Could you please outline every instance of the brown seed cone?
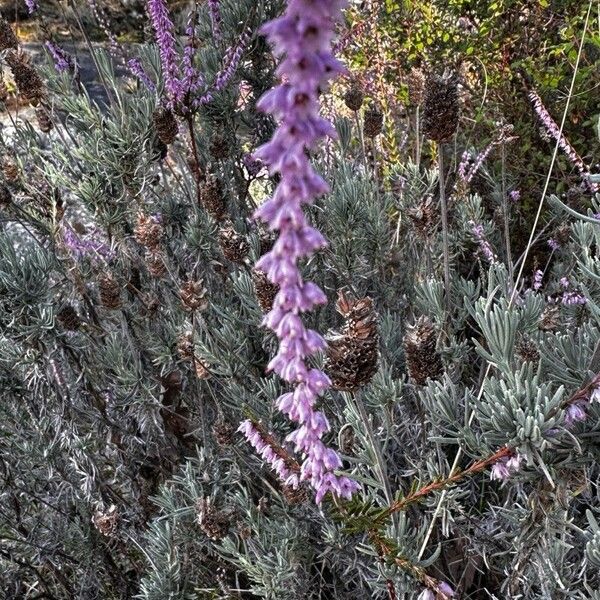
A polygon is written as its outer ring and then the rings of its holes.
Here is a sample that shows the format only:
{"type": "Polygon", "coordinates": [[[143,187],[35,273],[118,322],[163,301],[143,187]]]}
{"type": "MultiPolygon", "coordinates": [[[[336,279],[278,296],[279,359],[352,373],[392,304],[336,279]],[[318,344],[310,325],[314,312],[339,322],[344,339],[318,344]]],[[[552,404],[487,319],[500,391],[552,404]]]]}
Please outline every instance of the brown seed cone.
{"type": "Polygon", "coordinates": [[[24,54],[11,51],[6,55],[5,59],[11,70],[18,90],[25,100],[35,106],[43,99],[45,94],[42,80],[35,69],[29,64],[29,60],[24,54]]]}
{"type": "Polygon", "coordinates": [[[119,284],[111,274],[102,274],[99,278],[99,291],[101,304],[105,307],[111,309],[117,309],[121,307],[121,289],[119,284]]]}
{"type": "Polygon", "coordinates": [[[276,240],[276,237],[274,233],[266,229],[259,229],[259,251],[260,257],[269,252],[270,252],[274,245],[276,240]]]}
{"type": "Polygon", "coordinates": [[[194,368],[197,378],[203,380],[210,378],[211,374],[210,369],[209,371],[210,366],[208,362],[203,359],[199,358],[194,358],[194,368]]]}
{"type": "Polygon", "coordinates": [[[224,513],[217,510],[208,496],[204,498],[198,498],[196,502],[196,515],[198,524],[204,533],[212,540],[220,540],[226,536],[230,527],[230,515],[224,513]]]}
{"type": "Polygon", "coordinates": [[[49,111],[43,104],[39,104],[36,108],[35,112],[38,125],[40,129],[43,133],[48,133],[52,130],[53,126],[51,116],[49,111]]]}
{"type": "Polygon", "coordinates": [[[545,308],[542,314],[538,323],[538,329],[545,331],[555,331],[559,327],[560,323],[560,307],[557,305],[550,305],[545,308]]]}
{"type": "Polygon", "coordinates": [[[270,282],[265,272],[253,268],[252,273],[252,278],[256,296],[259,306],[264,313],[268,312],[272,309],[274,300],[279,290],[279,286],[270,282]]]}
{"type": "Polygon", "coordinates": [[[115,506],[113,504],[106,512],[98,511],[95,512],[92,518],[92,522],[98,531],[104,536],[111,537],[115,534],[119,519],[119,514],[115,506]]]}
{"type": "Polygon", "coordinates": [[[305,485],[301,485],[294,489],[293,487],[289,486],[283,485],[281,489],[283,497],[289,505],[297,505],[305,503],[309,500],[310,495],[309,491],[305,485]]]}
{"type": "Polygon", "coordinates": [[[355,82],[346,92],[343,99],[347,107],[351,110],[355,112],[359,110],[362,106],[364,101],[364,93],[360,86],[355,82]]]}
{"type": "Polygon", "coordinates": [[[2,163],[2,168],[3,174],[5,178],[8,182],[13,183],[19,179],[20,173],[19,167],[15,161],[9,158],[5,158],[2,163]]]}
{"type": "Polygon", "coordinates": [[[432,76],[428,79],[425,88],[425,93],[423,115],[423,130],[426,137],[439,143],[447,141],[453,136],[458,127],[459,115],[458,82],[456,75],[451,75],[446,77],[432,76]]]}
{"type": "Polygon", "coordinates": [[[366,110],[364,114],[363,131],[365,136],[369,138],[373,138],[377,136],[382,132],[383,126],[383,113],[377,108],[371,108],[366,110]]]}
{"type": "Polygon", "coordinates": [[[344,318],[344,324],[339,334],[334,332],[327,337],[328,345],[325,362],[325,371],[331,379],[334,389],[352,392],[369,383],[377,371],[378,365],[378,353],[379,337],[377,321],[378,317],[371,298],[366,297],[357,301],[340,290],[336,307],[338,311],[344,318]]]}
{"type": "Polygon", "coordinates": [[[424,99],[425,84],[426,80],[423,72],[420,68],[413,67],[408,75],[407,80],[409,102],[413,107],[419,106],[423,103],[424,99]]]}
{"type": "Polygon", "coordinates": [[[11,49],[16,49],[18,46],[18,41],[16,36],[10,24],[4,18],[0,16],[0,51],[11,49]]]}
{"type": "Polygon", "coordinates": [[[0,102],[4,103],[8,100],[9,92],[8,87],[0,73],[0,102]]]}
{"type": "Polygon", "coordinates": [[[202,205],[212,218],[213,217],[217,221],[222,221],[226,215],[226,207],[223,189],[221,183],[214,174],[209,174],[201,187],[201,194],[200,196],[202,205]]]}
{"type": "Polygon", "coordinates": [[[432,195],[427,195],[420,201],[418,205],[408,210],[408,215],[412,223],[414,229],[418,236],[423,239],[427,239],[433,231],[438,220],[438,211],[434,203],[432,195]]]}
{"type": "Polygon", "coordinates": [[[66,330],[73,331],[77,330],[81,325],[81,321],[77,312],[74,307],[70,305],[66,305],[59,311],[57,315],[57,319],[60,323],[66,330]]]}
{"type": "Polygon", "coordinates": [[[193,337],[191,332],[181,333],[178,338],[177,345],[177,351],[180,357],[184,360],[190,361],[194,358],[194,354],[193,337]]]}
{"type": "Polygon", "coordinates": [[[213,425],[212,432],[217,442],[220,446],[229,446],[233,443],[235,430],[233,426],[222,418],[221,418],[213,425]]]}
{"type": "Polygon", "coordinates": [[[436,380],[443,374],[443,367],[441,358],[436,349],[436,331],[430,320],[426,317],[420,317],[415,325],[409,328],[404,338],[404,346],[408,371],[409,374],[414,383],[418,385],[424,385],[428,379],[436,380]]]}
{"type": "Polygon", "coordinates": [[[163,227],[151,217],[140,213],[137,218],[136,225],[134,229],[134,238],[138,243],[152,251],[158,250],[163,233],[163,227]]]}
{"type": "Polygon", "coordinates": [[[539,362],[540,356],[539,350],[536,345],[532,340],[525,337],[521,337],[517,342],[516,347],[516,353],[522,360],[526,362],[530,362],[535,364],[539,362]]]}
{"type": "Polygon", "coordinates": [[[245,237],[236,232],[232,225],[229,223],[219,228],[218,237],[219,244],[223,254],[227,260],[242,265],[249,252],[250,248],[248,243],[245,237]]]}
{"type": "Polygon", "coordinates": [[[10,189],[4,184],[0,182],[0,206],[6,206],[11,203],[12,199],[12,194],[10,189]]]}
{"type": "Polygon", "coordinates": [[[153,113],[152,118],[155,130],[158,137],[161,142],[166,145],[172,144],[176,139],[178,132],[178,125],[175,117],[172,111],[164,107],[157,107],[153,113]]]}
{"type": "Polygon", "coordinates": [[[146,264],[150,275],[155,278],[161,278],[167,273],[167,269],[164,261],[164,257],[162,253],[157,251],[151,251],[146,254],[146,264]]]}
{"type": "Polygon", "coordinates": [[[209,146],[209,152],[212,157],[218,160],[226,159],[229,155],[229,144],[226,138],[223,135],[217,134],[211,138],[209,146]]]}
{"type": "Polygon", "coordinates": [[[199,310],[205,310],[208,306],[208,300],[205,298],[207,291],[204,287],[202,281],[187,281],[180,287],[179,294],[182,302],[185,308],[190,311],[199,310]]]}

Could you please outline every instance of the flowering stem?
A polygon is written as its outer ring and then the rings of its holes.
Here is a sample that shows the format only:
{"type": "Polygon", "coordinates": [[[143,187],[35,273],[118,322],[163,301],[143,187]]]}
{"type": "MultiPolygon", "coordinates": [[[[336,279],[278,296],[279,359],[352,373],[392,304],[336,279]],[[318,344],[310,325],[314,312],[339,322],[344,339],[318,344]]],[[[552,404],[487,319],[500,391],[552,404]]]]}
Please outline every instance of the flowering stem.
{"type": "Polygon", "coordinates": [[[445,190],[444,168],[443,155],[443,144],[439,144],[438,149],[439,188],[442,224],[443,244],[444,277],[445,295],[445,305],[447,315],[450,311],[450,266],[449,251],[448,228],[448,215],[447,202],[445,190]]]}
{"type": "Polygon", "coordinates": [[[506,189],[506,146],[504,138],[501,145],[502,183],[502,200],[504,227],[504,232],[506,252],[506,260],[509,276],[509,280],[512,284],[514,274],[513,269],[510,238],[509,205],[506,189]]]}
{"type": "Polygon", "coordinates": [[[391,515],[397,512],[404,510],[412,504],[419,501],[430,493],[441,490],[483,470],[503,458],[510,456],[513,452],[510,448],[505,446],[487,458],[476,462],[466,469],[453,474],[446,478],[441,480],[432,482],[410,494],[394,502],[382,513],[374,520],[374,524],[380,524],[391,515]]]}

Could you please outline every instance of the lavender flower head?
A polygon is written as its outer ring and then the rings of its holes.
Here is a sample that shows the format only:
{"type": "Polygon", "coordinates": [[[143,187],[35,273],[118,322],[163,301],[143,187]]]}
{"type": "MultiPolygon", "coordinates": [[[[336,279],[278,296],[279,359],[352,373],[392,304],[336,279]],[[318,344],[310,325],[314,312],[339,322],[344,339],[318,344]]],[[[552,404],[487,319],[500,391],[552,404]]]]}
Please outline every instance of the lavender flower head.
{"type": "Polygon", "coordinates": [[[500,459],[492,466],[490,474],[490,479],[493,480],[505,481],[521,469],[521,463],[524,459],[522,455],[517,453],[509,457],[506,456],[500,459]]]}
{"type": "Polygon", "coordinates": [[[37,10],[38,6],[36,0],[25,0],[25,3],[27,7],[29,15],[33,13],[37,10]]]}
{"type": "Polygon", "coordinates": [[[480,251],[487,261],[491,264],[497,263],[497,258],[491,246],[485,236],[484,230],[482,224],[477,224],[473,221],[470,221],[471,230],[473,235],[478,243],[480,251]]]}
{"type": "Polygon", "coordinates": [[[537,291],[542,288],[543,271],[539,269],[537,269],[534,274],[533,279],[533,284],[532,286],[535,291],[537,291]]]}
{"type": "Polygon", "coordinates": [[[52,57],[57,72],[66,72],[70,70],[74,67],[74,62],[72,56],[54,42],[50,41],[46,41],[44,45],[52,57]]]}
{"type": "Polygon", "coordinates": [[[570,404],[566,409],[564,417],[565,421],[565,426],[568,430],[573,427],[575,423],[585,421],[587,418],[587,409],[589,402],[585,400],[580,400],[570,404]]]}
{"type": "Polygon", "coordinates": [[[553,238],[549,238],[547,242],[548,245],[552,251],[557,251],[560,247],[560,245],[558,241],[553,238]]]}
{"type": "Polygon", "coordinates": [[[519,202],[520,198],[521,198],[521,194],[520,190],[514,190],[509,193],[509,198],[511,202],[515,203],[519,202]]]}
{"type": "Polygon", "coordinates": [[[280,174],[280,182],[273,196],[258,209],[254,216],[266,222],[271,230],[279,232],[279,236],[272,250],[258,261],[256,267],[266,273],[270,281],[278,285],[280,290],[274,301],[272,310],[265,316],[263,324],[275,332],[280,342],[279,351],[267,366],[295,388],[277,400],[278,408],[300,426],[286,438],[303,457],[299,480],[309,482],[315,490],[317,504],[329,491],[338,497],[349,498],[360,486],[355,482],[334,472],[343,465],[339,455],[324,444],[321,438],[330,428],[327,418],[314,408],[318,398],[332,383],[322,371],[309,366],[307,358],[325,349],[325,341],[319,333],[304,326],[300,314],[326,302],[325,293],[313,283],[304,281],[299,271],[298,262],[326,245],[324,237],[307,222],[302,207],[328,191],[328,186],[311,165],[306,151],[313,149],[325,138],[334,135],[333,125],[319,116],[319,93],[331,78],[344,69],[331,53],[331,46],[335,24],[341,17],[342,0],[288,0],[287,9],[283,16],[264,25],[263,29],[281,62],[277,72],[283,83],[266,93],[258,103],[259,109],[273,114],[279,125],[271,140],[256,151],[255,157],[267,165],[271,173],[280,174]]]}
{"type": "Polygon", "coordinates": [[[221,29],[222,23],[220,7],[220,4],[219,0],[207,0],[207,4],[211,20],[213,38],[217,41],[221,40],[222,34],[221,29]]]}
{"type": "Polygon", "coordinates": [[[167,93],[172,103],[177,103],[182,99],[183,93],[183,87],[179,78],[178,57],[175,36],[174,25],[169,13],[166,0],[147,0],[147,9],[150,20],[154,30],[158,47],[165,84],[167,93]]]}

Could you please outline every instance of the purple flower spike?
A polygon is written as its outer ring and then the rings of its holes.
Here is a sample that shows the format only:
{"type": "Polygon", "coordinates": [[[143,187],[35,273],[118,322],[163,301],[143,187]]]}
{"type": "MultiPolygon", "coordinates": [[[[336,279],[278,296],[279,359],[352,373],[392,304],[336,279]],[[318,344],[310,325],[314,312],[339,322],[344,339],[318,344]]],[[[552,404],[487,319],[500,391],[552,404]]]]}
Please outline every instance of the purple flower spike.
{"type": "MultiPolygon", "coordinates": [[[[258,105],[261,110],[271,113],[278,122],[278,128],[270,142],[258,149],[254,157],[265,163],[271,174],[279,174],[280,182],[272,198],[261,206],[254,216],[266,222],[279,236],[271,251],[262,257],[257,265],[280,290],[274,301],[272,311],[265,316],[263,324],[275,332],[280,342],[279,351],[267,367],[294,386],[294,391],[280,396],[276,405],[299,427],[286,438],[302,456],[300,480],[309,482],[316,492],[315,500],[318,504],[328,492],[338,497],[349,499],[360,488],[354,480],[334,474],[343,464],[338,454],[323,443],[321,437],[331,429],[325,415],[314,408],[318,398],[331,384],[327,376],[319,370],[310,368],[307,359],[325,348],[325,342],[319,334],[305,327],[299,315],[326,301],[324,293],[315,284],[303,281],[298,263],[326,245],[326,239],[309,224],[301,208],[328,191],[328,186],[312,167],[307,151],[316,148],[323,139],[334,135],[333,125],[319,115],[319,95],[333,77],[344,69],[330,51],[335,25],[340,19],[343,2],[339,0],[288,0],[287,10],[283,16],[264,25],[262,32],[267,36],[281,62],[277,71],[283,83],[262,97],[258,105]]],[[[230,65],[240,61],[235,50],[229,57],[230,65]]]]}
{"type": "Polygon", "coordinates": [[[171,102],[176,103],[183,97],[183,88],[179,79],[178,56],[176,45],[174,26],[165,0],[147,0],[147,9],[150,20],[154,30],[158,47],[165,84],[166,90],[171,102]]]}
{"type": "Polygon", "coordinates": [[[46,41],[44,45],[52,57],[54,62],[55,68],[57,72],[65,72],[71,70],[74,65],[72,56],[55,43],[51,41],[46,41]]]}
{"type": "Polygon", "coordinates": [[[207,4],[211,20],[212,30],[213,36],[215,40],[219,41],[222,36],[221,29],[222,21],[221,17],[220,4],[219,0],[207,0],[207,4]]]}
{"type": "Polygon", "coordinates": [[[38,6],[37,2],[34,0],[25,0],[25,3],[27,7],[29,15],[33,13],[37,10],[38,6]]]}

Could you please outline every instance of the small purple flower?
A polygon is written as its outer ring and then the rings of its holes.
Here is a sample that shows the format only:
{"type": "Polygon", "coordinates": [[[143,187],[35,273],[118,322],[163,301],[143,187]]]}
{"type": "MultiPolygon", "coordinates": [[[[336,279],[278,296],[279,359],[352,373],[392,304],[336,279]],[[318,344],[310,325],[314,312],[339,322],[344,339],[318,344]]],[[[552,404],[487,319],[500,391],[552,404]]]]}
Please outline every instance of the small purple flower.
{"type": "Polygon", "coordinates": [[[49,52],[53,59],[56,71],[59,72],[65,72],[70,70],[73,68],[74,64],[72,56],[54,42],[50,41],[46,41],[44,45],[49,52]]]}
{"type": "Polygon", "coordinates": [[[532,286],[535,291],[538,291],[542,286],[542,282],[543,276],[544,274],[542,270],[539,269],[535,271],[533,278],[533,286],[532,286]]]}
{"type": "Polygon", "coordinates": [[[568,278],[564,277],[563,276],[560,280],[560,284],[563,288],[567,289],[570,285],[568,278]]]}
{"type": "Polygon", "coordinates": [[[565,412],[565,426],[569,429],[573,427],[575,423],[585,421],[587,418],[587,410],[588,402],[585,400],[582,400],[571,403],[566,409],[565,412]]]}
{"type": "Polygon", "coordinates": [[[552,251],[557,251],[560,247],[560,243],[559,245],[558,241],[553,238],[549,238],[547,242],[548,245],[552,251]]]}
{"type": "Polygon", "coordinates": [[[519,202],[519,201],[521,197],[521,192],[518,190],[514,190],[510,192],[509,197],[509,198],[511,202],[515,203],[519,202]]]}
{"type": "Polygon", "coordinates": [[[25,0],[25,3],[28,9],[28,13],[31,14],[33,13],[37,10],[38,6],[36,0],[25,0]]]}
{"type": "Polygon", "coordinates": [[[477,224],[473,221],[470,221],[471,230],[474,236],[478,243],[480,251],[487,261],[491,264],[497,263],[497,258],[491,246],[487,240],[485,236],[484,230],[482,224],[477,224]]]}
{"type": "Polygon", "coordinates": [[[439,582],[437,589],[438,594],[442,595],[444,599],[451,598],[455,597],[455,593],[452,587],[446,582],[439,582]]]}
{"type": "Polygon", "coordinates": [[[509,457],[504,457],[500,459],[492,466],[490,474],[490,479],[493,480],[505,481],[521,469],[521,462],[525,459],[519,454],[517,453],[509,457]]]}
{"type": "Polygon", "coordinates": [[[70,225],[66,224],[62,226],[62,235],[65,246],[76,259],[88,258],[95,262],[100,258],[106,260],[110,260],[114,258],[115,254],[106,241],[101,231],[94,227],[82,234],[77,233],[70,225]]]}
{"type": "Polygon", "coordinates": [[[579,306],[583,305],[587,303],[587,298],[581,294],[577,292],[564,292],[561,298],[561,303],[566,306],[574,306],[579,305],[579,306]]]}

